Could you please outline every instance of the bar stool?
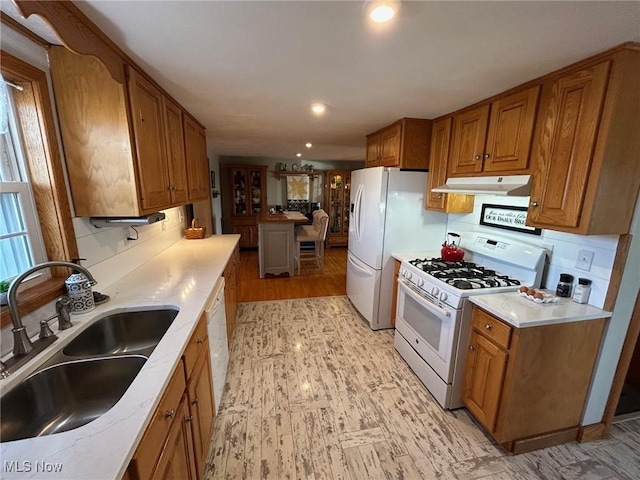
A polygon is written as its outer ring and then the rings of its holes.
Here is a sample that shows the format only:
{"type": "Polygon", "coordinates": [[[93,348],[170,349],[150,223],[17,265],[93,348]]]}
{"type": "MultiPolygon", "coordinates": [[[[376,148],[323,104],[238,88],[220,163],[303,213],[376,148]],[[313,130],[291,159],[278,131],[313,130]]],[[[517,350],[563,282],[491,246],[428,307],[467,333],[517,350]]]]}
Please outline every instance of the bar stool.
{"type": "Polygon", "coordinates": [[[324,240],[325,242],[328,226],[329,216],[323,209],[315,211],[312,225],[308,225],[297,227],[295,233],[296,249],[294,259],[297,269],[297,273],[299,276],[301,262],[306,261],[314,261],[319,268],[323,271],[324,261],[324,240]],[[301,242],[313,242],[313,249],[305,250],[301,249],[301,242]]]}

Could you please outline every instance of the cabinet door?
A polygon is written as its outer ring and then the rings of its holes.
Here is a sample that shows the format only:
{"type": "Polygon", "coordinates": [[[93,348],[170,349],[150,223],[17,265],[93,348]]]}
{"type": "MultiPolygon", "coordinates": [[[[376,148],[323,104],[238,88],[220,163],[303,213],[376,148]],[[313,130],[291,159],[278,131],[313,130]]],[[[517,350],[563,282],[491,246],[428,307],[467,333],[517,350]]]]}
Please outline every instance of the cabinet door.
{"type": "Polygon", "coordinates": [[[197,475],[194,462],[194,457],[191,427],[191,417],[189,413],[186,393],[185,393],[175,414],[166,442],[156,468],[152,476],[152,480],[197,480],[197,475]]]}
{"type": "Polygon", "coordinates": [[[381,138],[379,134],[373,135],[367,137],[365,168],[379,166],[380,162],[381,138]]]}
{"type": "Polygon", "coordinates": [[[187,162],[187,166],[189,190],[189,201],[191,202],[208,198],[209,192],[209,175],[208,162],[206,156],[206,140],[204,140],[204,131],[193,119],[184,114],[185,147],[187,162]]]}
{"type": "MultiPolygon", "coordinates": [[[[231,197],[232,215],[245,215],[248,213],[247,184],[248,184],[247,171],[245,168],[234,168],[230,170],[230,181],[231,189],[230,193],[231,197]]],[[[235,231],[232,233],[240,233],[235,231]]]]}
{"type": "Polygon", "coordinates": [[[400,156],[402,125],[398,124],[383,131],[380,136],[380,159],[379,166],[400,166],[400,156]]]}
{"type": "Polygon", "coordinates": [[[189,403],[189,409],[191,416],[191,425],[193,433],[193,446],[198,474],[198,478],[203,478],[203,472],[213,429],[215,415],[210,358],[210,352],[207,344],[200,354],[200,358],[188,382],[187,388],[189,403]]]}
{"type": "Polygon", "coordinates": [[[471,332],[469,350],[467,354],[465,370],[465,377],[462,396],[462,401],[479,422],[484,425],[491,434],[495,431],[496,422],[507,364],[507,353],[474,330],[471,332]]]}
{"type": "Polygon", "coordinates": [[[163,114],[163,98],[161,92],[132,69],[129,69],[129,88],[137,158],[138,180],[142,207],[143,211],[149,212],[168,207],[170,202],[167,159],[165,145],[163,114]]]}
{"type": "Polygon", "coordinates": [[[329,173],[327,182],[329,210],[327,213],[329,214],[328,235],[343,234],[343,229],[342,221],[343,215],[343,197],[344,179],[342,173],[343,172],[333,171],[329,173]]]}
{"type": "Polygon", "coordinates": [[[610,61],[606,61],[589,68],[564,76],[555,81],[542,111],[544,116],[534,153],[538,164],[537,173],[533,179],[530,206],[528,210],[528,220],[532,225],[570,227],[578,226],[594,150],[597,132],[606,90],[610,61]]]}
{"type": "Polygon", "coordinates": [[[171,201],[172,205],[183,204],[187,202],[187,176],[182,111],[179,106],[164,97],[164,111],[169,180],[169,186],[171,201]]]}
{"type": "Polygon", "coordinates": [[[488,172],[497,172],[526,171],[529,166],[529,158],[536,115],[540,86],[537,85],[529,89],[496,101],[492,104],[489,127],[486,145],[484,152],[484,162],[483,171],[488,172]]]}
{"type": "Polygon", "coordinates": [[[483,155],[489,115],[489,105],[484,105],[473,110],[459,114],[454,118],[453,133],[453,141],[451,155],[449,165],[449,172],[451,176],[478,173],[482,171],[483,155]]]}
{"type": "Polygon", "coordinates": [[[444,211],[445,205],[445,194],[431,192],[432,188],[442,185],[446,182],[447,166],[451,134],[452,118],[448,117],[433,123],[430,151],[429,170],[427,191],[425,208],[432,210],[444,211]]]}
{"type": "Polygon", "coordinates": [[[251,214],[258,214],[262,212],[265,207],[266,201],[266,171],[262,169],[249,169],[250,189],[249,193],[250,197],[250,208],[249,210],[251,214]]]}

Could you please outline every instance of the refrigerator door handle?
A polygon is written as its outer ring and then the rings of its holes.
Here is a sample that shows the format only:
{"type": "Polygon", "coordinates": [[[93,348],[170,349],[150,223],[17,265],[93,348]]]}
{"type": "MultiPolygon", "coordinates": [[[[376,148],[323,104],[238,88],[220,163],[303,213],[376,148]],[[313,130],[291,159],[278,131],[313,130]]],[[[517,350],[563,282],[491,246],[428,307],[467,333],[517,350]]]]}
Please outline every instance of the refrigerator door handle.
{"type": "Polygon", "coordinates": [[[356,238],[359,244],[361,241],[361,233],[362,229],[361,225],[362,217],[362,198],[364,194],[364,187],[361,183],[358,187],[356,198],[355,227],[356,238]]]}
{"type": "Polygon", "coordinates": [[[372,273],[369,271],[361,267],[353,261],[351,257],[349,255],[348,259],[349,263],[356,269],[361,272],[367,274],[368,276],[372,276],[372,273]]]}

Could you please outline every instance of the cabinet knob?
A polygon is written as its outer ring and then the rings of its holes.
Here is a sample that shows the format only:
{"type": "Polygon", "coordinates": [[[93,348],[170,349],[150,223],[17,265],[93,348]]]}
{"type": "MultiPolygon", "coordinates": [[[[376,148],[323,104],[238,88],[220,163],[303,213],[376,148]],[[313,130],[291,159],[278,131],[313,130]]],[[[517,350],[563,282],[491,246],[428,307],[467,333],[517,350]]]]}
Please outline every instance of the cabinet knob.
{"type": "Polygon", "coordinates": [[[476,160],[476,161],[481,159],[481,155],[475,155],[474,159],[476,160]]]}
{"type": "Polygon", "coordinates": [[[490,324],[486,324],[485,327],[485,329],[490,330],[492,329],[492,325],[490,324]]]}
{"type": "Polygon", "coordinates": [[[470,345],[469,347],[469,351],[470,349],[471,351],[475,350],[475,346],[474,345],[470,345]]]}
{"type": "Polygon", "coordinates": [[[488,153],[487,152],[484,156],[485,160],[486,159],[490,158],[490,154],[488,153]]]}
{"type": "Polygon", "coordinates": [[[198,405],[199,401],[199,398],[195,398],[192,402],[192,405],[198,405]]]}
{"type": "Polygon", "coordinates": [[[199,345],[204,343],[205,338],[204,337],[200,337],[202,338],[197,339],[197,344],[199,344],[199,345]]]}
{"type": "Polygon", "coordinates": [[[534,201],[530,203],[531,207],[538,207],[539,205],[539,203],[534,201]]]}
{"type": "Polygon", "coordinates": [[[193,416],[191,415],[187,417],[186,416],[185,420],[187,423],[192,421],[193,420],[193,416]]]}
{"type": "Polygon", "coordinates": [[[175,409],[171,409],[171,410],[166,412],[165,415],[165,419],[173,419],[175,415],[175,409]]]}

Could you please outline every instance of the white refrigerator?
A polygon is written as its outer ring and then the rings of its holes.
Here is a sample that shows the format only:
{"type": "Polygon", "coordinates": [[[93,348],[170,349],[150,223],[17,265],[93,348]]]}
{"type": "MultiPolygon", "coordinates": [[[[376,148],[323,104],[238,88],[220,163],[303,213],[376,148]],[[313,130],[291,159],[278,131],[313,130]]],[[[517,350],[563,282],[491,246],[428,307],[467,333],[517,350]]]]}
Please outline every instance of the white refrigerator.
{"type": "Polygon", "coordinates": [[[447,214],[424,210],[427,172],[401,170],[397,168],[376,167],[353,171],[351,175],[351,198],[348,245],[347,278],[347,296],[373,330],[391,328],[391,309],[393,289],[394,261],[390,254],[429,251],[438,253],[445,238],[447,214]]]}

